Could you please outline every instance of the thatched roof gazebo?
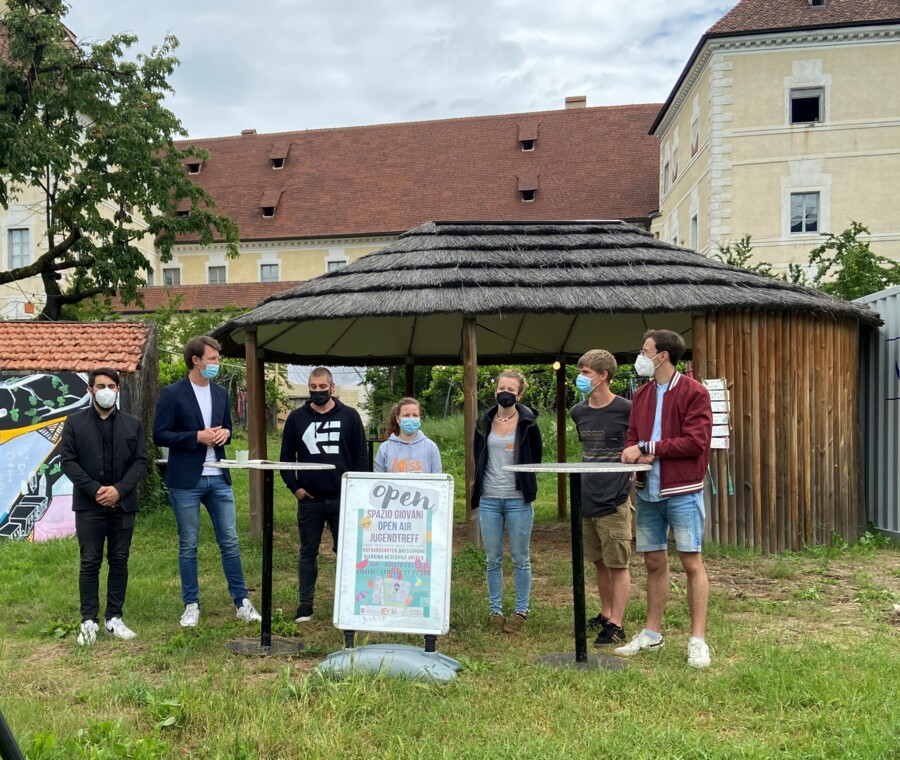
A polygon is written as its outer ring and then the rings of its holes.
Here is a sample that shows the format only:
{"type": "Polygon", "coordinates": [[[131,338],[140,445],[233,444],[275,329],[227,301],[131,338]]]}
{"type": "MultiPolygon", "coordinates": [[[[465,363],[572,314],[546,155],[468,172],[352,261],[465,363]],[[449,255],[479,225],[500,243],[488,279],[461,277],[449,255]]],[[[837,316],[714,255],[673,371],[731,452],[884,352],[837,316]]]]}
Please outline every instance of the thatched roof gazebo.
{"type": "MultiPolygon", "coordinates": [[[[684,333],[699,378],[725,377],[731,391],[731,448],[714,456],[720,488],[712,495],[710,528],[713,539],[776,550],[829,539],[833,530],[849,538],[859,530],[862,501],[859,474],[857,348],[860,328],[873,328],[881,321],[875,312],[804,287],[773,280],[659,241],[644,231],[619,221],[509,223],[432,222],[405,233],[396,242],[341,269],[274,296],[215,331],[228,356],[247,355],[249,375],[261,378],[261,361],[371,365],[464,363],[467,424],[475,424],[475,358],[492,363],[564,362],[595,346],[631,361],[648,327],[663,327],[684,333]]],[[[260,453],[265,442],[255,433],[260,453]]]]}

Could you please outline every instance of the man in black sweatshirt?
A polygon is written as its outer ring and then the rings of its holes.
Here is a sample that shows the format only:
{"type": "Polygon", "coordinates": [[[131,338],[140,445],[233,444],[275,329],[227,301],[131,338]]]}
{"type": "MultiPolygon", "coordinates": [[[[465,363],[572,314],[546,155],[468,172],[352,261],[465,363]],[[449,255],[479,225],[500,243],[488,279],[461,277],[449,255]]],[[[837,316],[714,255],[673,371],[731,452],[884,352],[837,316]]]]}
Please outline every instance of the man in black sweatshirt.
{"type": "Polygon", "coordinates": [[[298,562],[299,604],[295,620],[298,624],[312,619],[315,589],[318,573],[317,557],[325,524],[329,525],[335,551],[339,527],[341,480],[343,473],[366,471],[368,462],[364,427],[359,413],[333,397],[335,387],[332,374],[326,367],[316,367],[309,375],[310,400],[304,405],[290,413],[284,427],[280,461],[290,462],[334,464],[334,470],[310,471],[285,470],[280,473],[286,485],[298,500],[298,523],[300,550],[298,562]]]}

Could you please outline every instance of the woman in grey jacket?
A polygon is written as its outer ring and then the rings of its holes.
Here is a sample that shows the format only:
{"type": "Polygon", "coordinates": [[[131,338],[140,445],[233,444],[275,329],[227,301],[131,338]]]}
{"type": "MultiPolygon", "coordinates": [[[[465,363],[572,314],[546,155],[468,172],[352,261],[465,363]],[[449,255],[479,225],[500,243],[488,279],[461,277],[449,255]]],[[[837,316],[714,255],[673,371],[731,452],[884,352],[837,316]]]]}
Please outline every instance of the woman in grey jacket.
{"type": "Polygon", "coordinates": [[[392,406],[389,413],[388,428],[388,438],[382,443],[377,451],[374,468],[376,472],[435,473],[442,472],[441,458],[437,445],[420,431],[421,411],[419,403],[416,399],[407,397],[402,399],[392,406]]]}

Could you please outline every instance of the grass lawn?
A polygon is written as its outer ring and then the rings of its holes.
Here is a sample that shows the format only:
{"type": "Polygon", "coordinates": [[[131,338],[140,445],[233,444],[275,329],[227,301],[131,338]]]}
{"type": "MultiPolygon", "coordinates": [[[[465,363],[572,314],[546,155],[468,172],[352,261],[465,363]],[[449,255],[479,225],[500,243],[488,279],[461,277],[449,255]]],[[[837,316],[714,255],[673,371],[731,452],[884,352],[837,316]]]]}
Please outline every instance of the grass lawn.
{"type": "MultiPolygon", "coordinates": [[[[135,535],[125,621],[139,633],[133,642],[102,640],[83,650],[73,643],[78,621],[78,548],[74,538],[33,545],[0,541],[0,580],[5,610],[0,620],[0,706],[27,755],[36,758],[459,758],[887,758],[900,755],[900,552],[870,538],[859,546],[818,548],[803,553],[763,557],[754,552],[710,546],[705,552],[712,585],[708,631],[714,666],[695,672],[685,662],[689,624],[681,566],[674,558],[671,599],[665,620],[666,648],[635,660],[625,671],[563,671],[534,664],[539,655],[574,650],[568,525],[556,521],[552,478],[543,484],[533,542],[533,612],[521,637],[491,635],[486,628],[487,611],[483,553],[465,544],[464,527],[455,531],[450,634],[438,640],[438,650],[465,664],[454,683],[442,686],[371,675],[331,682],[313,671],[324,656],[343,647],[340,633],[330,624],[335,562],[329,551],[322,554],[315,619],[301,626],[307,651],[293,659],[232,656],[224,643],[259,631],[234,619],[208,518],[203,524],[200,555],[202,614],[200,627],[182,631],[175,522],[169,511],[141,514],[135,535]]],[[[275,589],[276,635],[295,637],[297,539],[294,501],[280,483],[276,487],[275,589]]],[[[247,537],[246,506],[238,512],[245,572],[257,603],[261,584],[261,546],[247,537]]],[[[632,562],[633,592],[625,623],[629,637],[641,626],[645,609],[645,576],[638,556],[632,562]]],[[[461,491],[460,459],[449,432],[440,447],[461,491]]],[[[414,637],[370,635],[368,641],[420,644],[414,637]]],[[[234,478],[238,504],[246,505],[246,475],[234,478]]],[[[598,611],[589,568],[588,615],[598,611]]],[[[507,606],[512,603],[511,566],[507,566],[507,606]]]]}

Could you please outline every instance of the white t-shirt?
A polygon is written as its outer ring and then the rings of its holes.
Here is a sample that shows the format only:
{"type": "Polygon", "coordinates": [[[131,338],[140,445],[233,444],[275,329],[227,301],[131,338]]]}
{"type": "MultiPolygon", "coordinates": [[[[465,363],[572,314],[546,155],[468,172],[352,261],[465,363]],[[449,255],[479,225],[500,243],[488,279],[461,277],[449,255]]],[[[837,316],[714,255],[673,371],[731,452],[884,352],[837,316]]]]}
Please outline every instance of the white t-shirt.
{"type": "MultiPolygon", "coordinates": [[[[211,387],[208,383],[206,386],[200,386],[191,382],[191,386],[193,390],[198,403],[205,428],[212,427],[212,406],[211,387]]],[[[221,469],[209,467],[204,467],[201,474],[203,476],[215,476],[224,474],[221,469]]],[[[205,462],[215,462],[217,459],[214,447],[208,445],[205,462]]]]}

